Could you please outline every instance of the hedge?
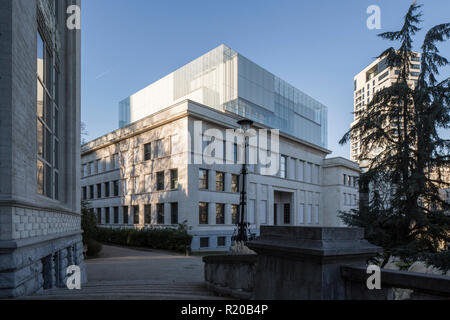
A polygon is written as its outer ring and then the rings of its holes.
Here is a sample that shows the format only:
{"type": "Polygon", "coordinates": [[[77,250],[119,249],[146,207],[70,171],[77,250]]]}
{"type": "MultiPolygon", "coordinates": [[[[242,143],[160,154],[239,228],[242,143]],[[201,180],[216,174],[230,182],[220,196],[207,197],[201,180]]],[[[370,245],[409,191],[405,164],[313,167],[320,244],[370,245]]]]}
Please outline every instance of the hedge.
{"type": "Polygon", "coordinates": [[[143,229],[139,230],[135,229],[121,229],[97,228],[95,236],[95,239],[102,242],[120,245],[129,246],[142,247],[180,252],[185,252],[190,248],[192,237],[183,229],[143,229]]]}

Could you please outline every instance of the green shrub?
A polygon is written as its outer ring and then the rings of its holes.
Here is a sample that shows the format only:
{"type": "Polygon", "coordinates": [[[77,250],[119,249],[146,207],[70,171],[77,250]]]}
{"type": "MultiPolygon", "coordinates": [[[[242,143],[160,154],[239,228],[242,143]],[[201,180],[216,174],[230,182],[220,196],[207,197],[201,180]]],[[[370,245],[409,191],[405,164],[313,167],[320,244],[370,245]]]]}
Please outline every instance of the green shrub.
{"type": "Polygon", "coordinates": [[[189,249],[192,240],[192,236],[188,234],[184,226],[177,229],[144,229],[140,230],[134,229],[121,229],[97,228],[95,234],[95,239],[102,242],[121,245],[130,246],[142,247],[180,252],[184,252],[189,249]]]}
{"type": "Polygon", "coordinates": [[[87,246],[87,250],[86,255],[90,257],[96,256],[102,250],[102,246],[100,243],[93,239],[88,239],[86,244],[87,246]]]}
{"type": "Polygon", "coordinates": [[[98,254],[102,249],[102,245],[95,240],[94,238],[97,231],[97,221],[96,216],[93,211],[89,206],[89,202],[82,201],[81,206],[81,227],[83,231],[83,243],[87,248],[86,256],[94,256],[98,254]]]}

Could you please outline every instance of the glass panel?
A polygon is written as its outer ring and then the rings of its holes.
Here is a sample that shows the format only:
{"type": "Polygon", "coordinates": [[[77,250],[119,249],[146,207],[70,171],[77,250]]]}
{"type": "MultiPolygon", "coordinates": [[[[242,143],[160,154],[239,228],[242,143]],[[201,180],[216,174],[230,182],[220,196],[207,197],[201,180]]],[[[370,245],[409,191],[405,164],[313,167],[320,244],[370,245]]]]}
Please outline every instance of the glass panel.
{"type": "Polygon", "coordinates": [[[54,133],[56,137],[59,137],[59,113],[58,109],[55,108],[55,120],[54,133]]]}
{"type": "Polygon", "coordinates": [[[55,192],[55,199],[58,200],[59,200],[59,175],[57,171],[54,172],[54,176],[55,182],[54,180],[55,192]]]}
{"type": "Polygon", "coordinates": [[[37,116],[43,119],[44,115],[44,89],[40,81],[38,79],[37,84],[37,116]]]}
{"type": "Polygon", "coordinates": [[[224,208],[224,204],[216,204],[216,224],[225,224],[224,208]]]}
{"type": "Polygon", "coordinates": [[[37,152],[39,156],[43,157],[44,153],[44,131],[42,123],[38,120],[37,121],[37,152]]]}
{"type": "Polygon", "coordinates": [[[151,205],[145,205],[144,208],[144,223],[147,224],[151,224],[151,205]]]}
{"type": "Polygon", "coordinates": [[[44,81],[44,43],[40,34],[38,32],[37,34],[37,74],[39,78],[43,81],[44,81]]]}
{"type": "Polygon", "coordinates": [[[55,138],[55,149],[54,153],[55,153],[54,157],[55,161],[55,168],[58,169],[59,169],[59,143],[55,138]]]}
{"type": "Polygon", "coordinates": [[[50,98],[46,93],[45,98],[45,122],[50,129],[53,127],[52,122],[52,103],[50,98]]]}
{"type": "Polygon", "coordinates": [[[208,224],[208,204],[206,203],[199,203],[199,224],[208,224]]]}
{"type": "Polygon", "coordinates": [[[39,160],[37,160],[37,190],[38,194],[44,195],[44,167],[43,163],[39,160]]]}
{"type": "Polygon", "coordinates": [[[174,202],[176,203],[171,203],[171,224],[178,224],[178,203],[174,202]]]}
{"type": "Polygon", "coordinates": [[[45,183],[46,193],[45,191],[46,196],[51,198],[52,196],[52,170],[50,166],[46,165],[45,168],[45,183]]]}
{"type": "Polygon", "coordinates": [[[162,225],[163,223],[164,225],[164,204],[157,204],[157,223],[162,225]]]}
{"type": "Polygon", "coordinates": [[[53,152],[52,145],[52,136],[50,131],[46,129],[45,130],[45,146],[46,144],[45,151],[45,160],[49,163],[51,164],[52,162],[52,150],[53,152]]]}

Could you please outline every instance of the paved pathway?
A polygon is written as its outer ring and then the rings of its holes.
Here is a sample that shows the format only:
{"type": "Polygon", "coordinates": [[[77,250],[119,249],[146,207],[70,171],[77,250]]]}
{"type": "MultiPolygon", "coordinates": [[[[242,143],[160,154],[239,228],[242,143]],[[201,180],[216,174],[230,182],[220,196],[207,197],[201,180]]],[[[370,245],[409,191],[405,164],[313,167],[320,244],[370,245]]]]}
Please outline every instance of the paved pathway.
{"type": "Polygon", "coordinates": [[[186,299],[190,300],[211,299],[219,299],[204,288],[204,272],[202,259],[198,257],[190,257],[170,252],[156,250],[152,251],[145,251],[104,245],[98,258],[86,260],[88,276],[88,283],[83,286],[81,290],[56,289],[46,290],[44,294],[26,298],[29,299],[148,299],[186,299]]]}

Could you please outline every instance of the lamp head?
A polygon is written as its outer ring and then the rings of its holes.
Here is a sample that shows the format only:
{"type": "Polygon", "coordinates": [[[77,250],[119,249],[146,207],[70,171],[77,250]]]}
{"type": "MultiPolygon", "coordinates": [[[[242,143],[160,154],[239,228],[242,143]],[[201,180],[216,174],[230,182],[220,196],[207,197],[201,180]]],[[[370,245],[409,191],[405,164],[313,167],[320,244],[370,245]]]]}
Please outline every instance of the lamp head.
{"type": "Polygon", "coordinates": [[[251,126],[253,123],[253,121],[243,118],[245,119],[240,120],[237,122],[240,126],[241,129],[245,131],[249,130],[251,126]]]}

